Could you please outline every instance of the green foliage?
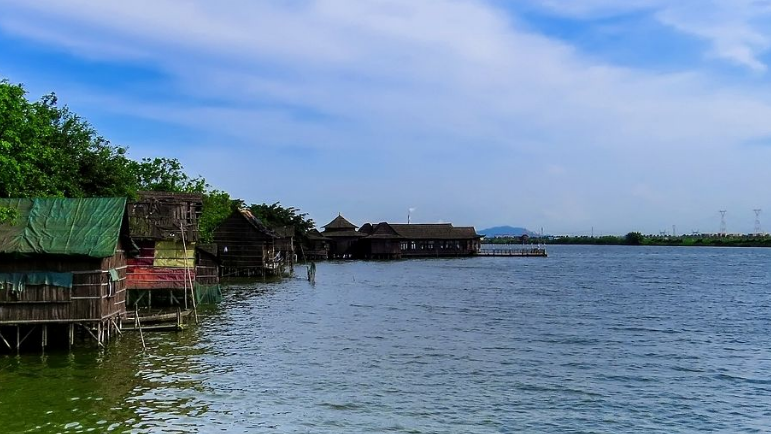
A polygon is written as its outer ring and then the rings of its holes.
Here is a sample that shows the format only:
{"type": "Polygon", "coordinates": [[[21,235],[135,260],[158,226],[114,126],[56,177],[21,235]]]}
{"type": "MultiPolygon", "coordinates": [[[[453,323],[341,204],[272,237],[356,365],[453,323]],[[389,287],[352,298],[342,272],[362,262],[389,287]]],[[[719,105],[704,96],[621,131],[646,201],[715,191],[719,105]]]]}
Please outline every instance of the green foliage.
{"type": "Polygon", "coordinates": [[[4,207],[0,207],[0,224],[4,224],[8,223],[13,224],[19,217],[19,213],[18,209],[4,207]]]}
{"type": "Polygon", "coordinates": [[[315,222],[311,219],[307,218],[308,213],[299,213],[299,209],[292,207],[282,207],[278,201],[270,205],[264,204],[254,204],[250,206],[251,212],[263,222],[267,227],[294,226],[295,232],[295,237],[299,240],[304,240],[308,231],[314,228],[315,222]]]}
{"type": "Polygon", "coordinates": [[[624,239],[624,243],[628,245],[640,245],[642,244],[644,239],[643,235],[639,232],[630,232],[625,235],[624,239]]]}
{"type": "MultiPolygon", "coordinates": [[[[140,161],[133,161],[126,156],[127,149],[114,146],[98,134],[93,127],[66,107],[59,107],[55,94],[46,95],[36,102],[29,101],[22,85],[10,83],[6,80],[0,80],[0,197],[59,197],[120,196],[135,198],[138,190],[186,193],[203,193],[203,207],[200,223],[201,241],[210,242],[214,229],[236,209],[244,206],[243,201],[231,198],[227,192],[211,190],[202,177],[191,177],[186,174],[181,163],[175,158],[145,158],[140,161]]],[[[277,226],[293,225],[300,237],[315,225],[295,208],[285,208],[276,203],[272,205],[253,205],[251,210],[268,225],[277,226]]],[[[14,210],[0,209],[0,223],[15,219],[14,210]]]]}
{"type": "Polygon", "coordinates": [[[130,160],[125,157],[125,149],[113,146],[93,129],[91,125],[70,111],[66,106],[61,108],[57,106],[57,97],[53,94],[46,95],[37,102],[28,101],[23,86],[11,84],[4,79],[0,83],[0,197],[62,196],[69,197],[96,196],[131,196],[135,190],[130,160]]]}
{"type": "Polygon", "coordinates": [[[199,220],[199,235],[202,242],[207,243],[212,241],[214,231],[224,220],[228,218],[233,211],[243,206],[243,201],[236,199],[232,199],[228,193],[216,190],[212,190],[203,194],[203,206],[202,213],[199,220]]]}
{"type": "Polygon", "coordinates": [[[170,158],[144,158],[139,162],[132,162],[131,168],[137,179],[137,183],[140,190],[173,192],[182,193],[203,193],[208,186],[202,177],[191,178],[184,173],[182,164],[176,159],[170,158]]]}

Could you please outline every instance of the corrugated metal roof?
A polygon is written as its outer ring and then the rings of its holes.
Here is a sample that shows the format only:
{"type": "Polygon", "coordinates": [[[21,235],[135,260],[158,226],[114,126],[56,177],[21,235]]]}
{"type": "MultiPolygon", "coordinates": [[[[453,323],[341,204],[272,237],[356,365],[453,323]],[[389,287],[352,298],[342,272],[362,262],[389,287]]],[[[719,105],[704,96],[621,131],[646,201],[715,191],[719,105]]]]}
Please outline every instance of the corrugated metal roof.
{"type": "Polygon", "coordinates": [[[0,224],[0,253],[83,255],[93,257],[109,257],[115,253],[126,208],[126,198],[24,198],[22,199],[0,199],[0,207],[10,208],[18,210],[19,216],[11,223],[0,224]]]}

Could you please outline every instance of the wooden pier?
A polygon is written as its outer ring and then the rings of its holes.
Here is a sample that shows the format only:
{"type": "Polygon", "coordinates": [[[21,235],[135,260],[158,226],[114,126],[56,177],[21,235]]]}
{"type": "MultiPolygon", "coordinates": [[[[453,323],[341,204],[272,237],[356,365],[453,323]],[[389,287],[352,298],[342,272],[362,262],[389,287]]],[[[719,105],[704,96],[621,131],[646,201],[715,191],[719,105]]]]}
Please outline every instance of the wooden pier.
{"type": "Polygon", "coordinates": [[[513,257],[546,257],[548,256],[545,248],[528,248],[512,249],[481,249],[477,254],[477,256],[513,257]]]}

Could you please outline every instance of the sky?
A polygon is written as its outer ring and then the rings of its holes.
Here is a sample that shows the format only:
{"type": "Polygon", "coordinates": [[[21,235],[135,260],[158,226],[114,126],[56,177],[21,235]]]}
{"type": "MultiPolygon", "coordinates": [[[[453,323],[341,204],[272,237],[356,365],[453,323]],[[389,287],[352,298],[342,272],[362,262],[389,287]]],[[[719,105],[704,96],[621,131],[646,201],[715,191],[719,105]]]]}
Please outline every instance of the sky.
{"type": "Polygon", "coordinates": [[[450,222],[482,228],[500,225],[521,226],[554,234],[623,234],[627,232],[718,232],[721,210],[725,210],[728,232],[754,232],[756,209],[765,209],[771,229],[771,70],[771,0],[296,0],[215,2],[200,0],[29,0],[24,2],[0,0],[0,76],[25,86],[33,100],[52,91],[114,144],[128,147],[132,159],[161,156],[179,159],[191,175],[201,175],[214,187],[251,203],[276,203],[301,209],[322,226],[340,213],[353,222],[405,222],[411,209],[411,222],[450,222]]]}

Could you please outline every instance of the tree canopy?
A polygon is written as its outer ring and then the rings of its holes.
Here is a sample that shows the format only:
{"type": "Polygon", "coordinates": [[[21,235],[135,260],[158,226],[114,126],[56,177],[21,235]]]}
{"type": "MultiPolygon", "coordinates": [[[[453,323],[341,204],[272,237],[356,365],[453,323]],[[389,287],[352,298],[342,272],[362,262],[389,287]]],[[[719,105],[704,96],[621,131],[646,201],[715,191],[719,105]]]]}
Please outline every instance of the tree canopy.
{"type": "Polygon", "coordinates": [[[307,232],[314,228],[315,222],[309,218],[307,213],[300,213],[299,209],[292,207],[282,207],[278,201],[270,205],[264,204],[252,204],[250,207],[251,212],[269,227],[293,226],[295,231],[295,237],[299,239],[304,239],[307,232]]]}
{"type": "Polygon", "coordinates": [[[93,127],[66,107],[59,107],[56,94],[49,94],[34,102],[29,101],[22,86],[2,80],[0,84],[0,197],[60,196],[65,197],[104,196],[132,196],[137,189],[136,175],[132,169],[134,163],[126,157],[126,149],[111,145],[109,141],[98,135],[93,127]]]}
{"type": "MultiPolygon", "coordinates": [[[[209,240],[214,229],[235,207],[243,206],[243,201],[233,199],[225,192],[210,189],[202,177],[192,177],[185,173],[183,165],[175,158],[144,158],[137,162],[127,157],[127,148],[115,146],[98,134],[89,123],[69,110],[67,106],[61,107],[55,94],[44,95],[39,101],[30,101],[23,86],[0,79],[0,197],[108,197],[115,196],[135,198],[138,191],[156,191],[204,193],[204,202],[201,220],[201,235],[204,240],[209,240]]],[[[0,208],[0,223],[14,220],[13,210],[0,208]]]]}

